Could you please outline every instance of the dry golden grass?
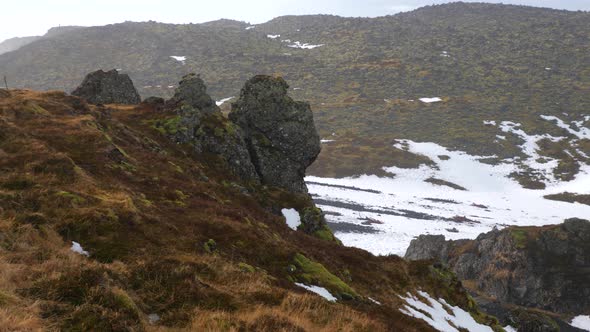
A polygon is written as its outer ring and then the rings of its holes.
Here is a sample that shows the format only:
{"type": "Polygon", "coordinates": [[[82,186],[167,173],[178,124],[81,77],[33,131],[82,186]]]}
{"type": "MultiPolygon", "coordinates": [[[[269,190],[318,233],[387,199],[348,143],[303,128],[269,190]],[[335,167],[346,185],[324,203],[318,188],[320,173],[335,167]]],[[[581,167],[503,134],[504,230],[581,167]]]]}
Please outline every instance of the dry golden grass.
{"type": "Polygon", "coordinates": [[[358,249],[344,247],[290,230],[281,218],[270,212],[274,204],[301,204],[290,196],[254,187],[250,195],[244,195],[231,184],[239,184],[213,158],[194,154],[190,147],[177,145],[150,126],[149,120],[161,117],[162,113],[139,107],[119,107],[111,113],[104,108],[87,105],[79,99],[57,92],[11,91],[9,98],[0,98],[0,215],[0,331],[75,330],[132,331],[428,331],[426,324],[399,313],[399,295],[418,288],[452,298],[454,303],[466,303],[466,295],[431,273],[429,266],[414,266],[398,257],[376,257],[358,249]],[[345,282],[358,294],[358,298],[331,303],[296,286],[288,268],[297,254],[302,254],[345,282]],[[87,257],[72,252],[71,241],[79,242],[91,255],[87,257]],[[149,314],[158,314],[162,319],[155,325],[149,324],[149,314]],[[216,250],[206,250],[204,245],[211,239],[216,242],[216,250]],[[376,297],[384,304],[380,307],[367,300],[368,296],[376,297]]]}

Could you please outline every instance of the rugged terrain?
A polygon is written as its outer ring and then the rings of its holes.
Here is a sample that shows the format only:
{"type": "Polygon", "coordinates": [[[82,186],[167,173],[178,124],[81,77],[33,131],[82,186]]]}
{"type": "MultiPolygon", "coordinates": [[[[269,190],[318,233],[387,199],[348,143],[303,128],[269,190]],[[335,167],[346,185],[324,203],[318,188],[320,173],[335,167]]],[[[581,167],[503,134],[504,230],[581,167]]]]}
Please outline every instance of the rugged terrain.
{"type": "Polygon", "coordinates": [[[590,30],[590,14],[519,6],[456,3],[422,8],[412,12],[377,18],[347,18],[331,16],[286,16],[255,26],[240,22],[224,20],[204,24],[174,25],[151,22],[119,24],[75,30],[31,43],[13,52],[0,55],[0,73],[7,74],[10,86],[72,91],[87,73],[97,69],[121,69],[132,77],[143,97],[172,95],[178,78],[189,72],[201,73],[216,101],[238,95],[242,83],[254,75],[279,73],[290,83],[294,97],[311,101],[321,136],[330,139],[310,173],[315,175],[337,177],[364,174],[381,174],[384,166],[416,166],[425,159],[392,147],[396,139],[408,139],[419,142],[432,142],[480,156],[497,156],[488,161],[497,164],[506,158],[521,157],[522,168],[512,174],[528,187],[539,187],[548,174],[564,180],[571,179],[588,160],[590,140],[576,136],[544,119],[540,115],[555,116],[568,123],[583,121],[590,107],[587,96],[590,91],[590,30]],[[525,134],[568,138],[557,142],[545,138],[540,152],[541,158],[558,160],[559,165],[543,171],[530,166],[525,159],[536,159],[521,148],[523,137],[510,130],[505,131],[484,121],[520,123],[525,134]],[[418,99],[439,97],[441,102],[425,103],[418,99]]]}
{"type": "MultiPolygon", "coordinates": [[[[0,325],[3,329],[25,331],[69,330],[134,331],[198,330],[207,331],[379,331],[429,331],[433,323],[422,312],[438,312],[450,328],[496,323],[494,319],[481,313],[451,272],[424,262],[407,262],[397,256],[377,257],[359,249],[344,247],[325,233],[306,229],[305,209],[315,209],[307,194],[255,181],[247,181],[231,171],[224,153],[196,149],[198,141],[235,139],[230,121],[214,108],[208,111],[182,98],[184,89],[178,89],[176,97],[163,105],[157,100],[139,105],[94,105],[59,91],[0,90],[0,325]],[[175,134],[185,129],[178,125],[191,118],[197,119],[191,142],[177,142],[175,134]],[[300,210],[302,227],[291,229],[280,212],[282,207],[300,210]],[[306,291],[305,287],[321,294],[327,299],[306,291]]],[[[194,93],[208,106],[203,89],[194,89],[194,93]]],[[[249,83],[265,80],[280,85],[282,80],[258,77],[249,83]]],[[[190,86],[200,85],[194,76],[183,79],[190,86]]],[[[283,142],[272,138],[266,147],[283,142]]],[[[248,83],[242,95],[248,96],[248,83]]]]}
{"type": "Polygon", "coordinates": [[[423,235],[413,240],[405,255],[406,260],[435,260],[449,266],[463,282],[474,290],[496,301],[570,315],[576,315],[590,312],[590,221],[578,219],[568,219],[563,224],[540,227],[512,227],[480,235],[474,240],[445,241],[444,236],[423,235]]]}

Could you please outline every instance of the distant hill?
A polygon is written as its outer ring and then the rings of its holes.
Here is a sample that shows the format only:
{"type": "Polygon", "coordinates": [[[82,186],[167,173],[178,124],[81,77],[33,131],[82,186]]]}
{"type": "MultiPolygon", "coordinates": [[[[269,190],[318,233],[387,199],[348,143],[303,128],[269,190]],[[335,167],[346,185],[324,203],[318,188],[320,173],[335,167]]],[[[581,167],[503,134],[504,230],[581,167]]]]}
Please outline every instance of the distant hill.
{"type": "MultiPolygon", "coordinates": [[[[541,154],[546,158],[556,158],[561,164],[554,174],[562,179],[571,179],[590,158],[590,140],[580,138],[544,119],[540,115],[555,116],[568,123],[584,123],[584,116],[590,113],[590,14],[521,6],[469,3],[454,3],[425,7],[411,12],[376,18],[347,18],[323,15],[281,17],[253,27],[242,22],[223,20],[201,24],[178,25],[155,23],[126,23],[69,31],[53,38],[37,40],[13,52],[0,55],[0,74],[6,74],[12,87],[73,90],[86,74],[99,68],[107,69],[118,68],[130,74],[142,96],[170,96],[179,76],[192,71],[200,72],[216,100],[237,95],[240,83],[255,74],[281,74],[291,85],[293,96],[311,101],[321,135],[335,141],[326,145],[311,172],[316,175],[347,176],[364,173],[380,173],[381,167],[394,165],[414,166],[423,159],[401,154],[399,149],[392,148],[395,139],[403,138],[418,141],[429,141],[478,155],[492,155],[490,162],[512,157],[529,158],[522,149],[523,137],[500,129],[502,121],[518,122],[526,135],[549,135],[569,138],[559,143],[543,142],[541,154]],[[418,99],[439,97],[441,102],[425,103],[418,99]]],[[[543,175],[524,166],[522,174],[515,174],[526,186],[537,187],[543,175]]]]}
{"type": "Polygon", "coordinates": [[[56,27],[52,28],[43,36],[39,36],[19,37],[11,38],[0,42],[0,55],[8,52],[14,51],[22,47],[40,39],[45,38],[51,38],[63,33],[76,30],[82,28],[75,26],[67,26],[63,27],[56,27]]]}
{"type": "Polygon", "coordinates": [[[0,43],[0,54],[2,54],[16,50],[23,46],[31,43],[39,39],[41,37],[37,36],[31,36],[29,37],[16,37],[5,40],[4,41],[0,43]]]}

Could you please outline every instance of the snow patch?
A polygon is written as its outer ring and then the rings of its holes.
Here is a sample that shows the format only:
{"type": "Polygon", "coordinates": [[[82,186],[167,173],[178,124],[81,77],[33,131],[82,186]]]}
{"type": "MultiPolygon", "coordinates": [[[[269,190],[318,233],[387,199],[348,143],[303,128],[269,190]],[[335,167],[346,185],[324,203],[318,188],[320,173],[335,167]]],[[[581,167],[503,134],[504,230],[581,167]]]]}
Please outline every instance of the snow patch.
{"type": "Polygon", "coordinates": [[[177,61],[182,63],[182,65],[185,65],[187,57],[185,56],[171,56],[169,57],[177,61]]]}
{"type": "Polygon", "coordinates": [[[326,139],[322,139],[321,142],[322,143],[328,143],[336,141],[334,140],[326,139]]]}
{"type": "Polygon", "coordinates": [[[442,99],[438,97],[434,97],[430,98],[420,98],[419,100],[424,103],[433,103],[442,101],[442,99]]]}
{"type": "Polygon", "coordinates": [[[388,172],[394,174],[394,178],[385,178],[372,175],[361,175],[356,177],[335,179],[310,176],[306,177],[310,194],[314,195],[317,205],[325,211],[335,212],[326,216],[328,221],[335,224],[343,223],[366,227],[367,220],[377,220],[381,222],[369,225],[375,231],[371,233],[336,231],[336,235],[345,245],[362,248],[378,255],[394,254],[403,256],[412,239],[422,234],[444,235],[448,239],[453,240],[469,238],[473,239],[482,233],[491,231],[494,227],[501,228],[511,225],[536,226],[562,223],[564,219],[575,217],[583,218],[590,215],[590,206],[547,200],[543,196],[556,193],[569,192],[583,194],[590,193],[590,166],[582,165],[580,172],[573,181],[548,183],[545,190],[531,190],[523,188],[508,175],[519,170],[512,160],[505,160],[496,165],[481,162],[491,156],[473,156],[461,151],[453,151],[434,143],[419,143],[408,140],[399,140],[396,147],[418,155],[424,155],[434,162],[433,166],[422,165],[418,168],[408,169],[394,167],[384,168],[388,172]],[[468,190],[463,191],[425,181],[432,178],[450,182],[468,190]],[[456,229],[458,232],[448,232],[447,229],[456,229]]]}
{"type": "Polygon", "coordinates": [[[590,139],[590,129],[586,127],[583,127],[583,122],[587,121],[589,120],[581,121],[576,121],[572,122],[580,129],[578,130],[573,129],[571,125],[566,124],[563,120],[554,116],[541,115],[541,118],[548,121],[554,121],[559,128],[565,129],[569,133],[575,136],[579,139],[590,139]]]}
{"type": "Polygon", "coordinates": [[[333,302],[334,302],[338,299],[332,295],[328,290],[322,287],[312,285],[310,286],[300,283],[294,283],[298,286],[306,289],[321,296],[327,300],[333,302]]]}
{"type": "Polygon", "coordinates": [[[483,123],[485,125],[495,126],[497,125],[496,121],[492,120],[484,120],[483,123]]]}
{"type": "Polygon", "coordinates": [[[271,39],[275,39],[280,38],[281,35],[280,34],[276,35],[269,34],[268,33],[267,38],[271,39]]]}
{"type": "Polygon", "coordinates": [[[246,30],[250,30],[255,28],[257,26],[249,26],[244,29],[246,30]]]}
{"type": "Polygon", "coordinates": [[[226,98],[225,98],[218,101],[216,101],[216,105],[219,106],[223,105],[225,103],[234,98],[234,96],[226,98]]]}
{"type": "Polygon", "coordinates": [[[312,49],[324,46],[324,44],[319,44],[315,45],[307,43],[302,43],[298,41],[295,41],[293,44],[289,45],[288,46],[288,47],[302,49],[312,49]]]}
{"type": "Polygon", "coordinates": [[[508,326],[504,327],[504,330],[507,332],[517,332],[519,331],[515,328],[511,326],[508,326]]]}
{"type": "Polygon", "coordinates": [[[282,209],[282,213],[286,220],[287,225],[291,228],[291,229],[296,230],[301,224],[300,216],[297,210],[290,208],[292,209],[282,209]]]}
{"type": "Polygon", "coordinates": [[[148,320],[151,325],[155,324],[159,322],[161,318],[160,317],[158,314],[153,313],[148,315],[148,320]]]}
{"type": "Polygon", "coordinates": [[[370,297],[368,297],[369,300],[374,303],[378,305],[382,305],[380,302],[370,297]]]}
{"type": "Polygon", "coordinates": [[[572,326],[583,330],[590,331],[590,316],[577,316],[571,321],[570,325],[572,326]]]}
{"type": "Polygon", "coordinates": [[[400,311],[409,316],[424,320],[428,324],[437,330],[445,332],[458,332],[458,328],[466,329],[471,332],[493,332],[491,327],[477,323],[470,314],[459,307],[449,305],[444,299],[435,300],[427,293],[422,291],[418,291],[419,295],[427,300],[428,304],[421,301],[416,297],[409,293],[401,299],[406,300],[406,304],[400,311]],[[429,315],[428,317],[425,313],[429,315]]]}
{"type": "Polygon", "coordinates": [[[89,253],[83,249],[79,242],[72,241],[71,251],[72,251],[81,255],[87,256],[88,258],[89,254],[89,253]]]}

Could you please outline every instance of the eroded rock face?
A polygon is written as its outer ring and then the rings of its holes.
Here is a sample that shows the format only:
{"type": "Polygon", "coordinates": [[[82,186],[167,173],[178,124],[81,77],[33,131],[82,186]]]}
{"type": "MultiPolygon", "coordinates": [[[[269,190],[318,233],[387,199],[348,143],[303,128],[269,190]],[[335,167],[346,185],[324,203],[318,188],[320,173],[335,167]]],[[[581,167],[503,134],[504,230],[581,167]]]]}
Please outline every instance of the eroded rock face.
{"type": "Polygon", "coordinates": [[[502,301],[529,307],[534,307],[562,313],[577,313],[590,312],[590,221],[578,219],[568,219],[563,224],[554,226],[509,228],[480,235],[476,240],[444,241],[435,236],[422,236],[413,240],[405,256],[409,259],[437,259],[449,265],[461,280],[473,280],[481,291],[502,301]]]}
{"type": "Polygon", "coordinates": [[[191,144],[197,153],[209,153],[220,157],[226,162],[229,169],[238,177],[246,181],[258,181],[258,176],[251,161],[241,129],[233,124],[223,116],[213,100],[207,93],[205,85],[201,78],[194,74],[189,74],[182,79],[172,99],[166,102],[169,107],[173,107],[177,116],[162,124],[162,128],[178,143],[191,144]]]}
{"type": "Polygon", "coordinates": [[[85,99],[90,103],[95,104],[137,104],[141,102],[141,98],[134,86],[132,81],[127,74],[121,74],[116,70],[107,71],[99,70],[87,75],[81,85],[72,92],[72,95],[78,96],[85,99]]]}
{"type": "Polygon", "coordinates": [[[249,80],[242,89],[239,100],[233,105],[229,117],[231,121],[243,129],[244,137],[254,166],[261,180],[265,184],[282,188],[292,192],[307,193],[307,188],[303,179],[305,175],[306,168],[313,163],[320,151],[320,139],[315,127],[312,112],[308,103],[295,101],[288,96],[288,84],[281,78],[259,75],[249,80]]]}
{"type": "Polygon", "coordinates": [[[214,113],[220,111],[214,100],[207,94],[207,89],[205,83],[200,77],[194,73],[189,74],[184,76],[180,82],[178,87],[176,88],[174,96],[168,102],[175,105],[173,106],[187,105],[195,109],[199,109],[201,112],[208,113],[214,113]]]}

